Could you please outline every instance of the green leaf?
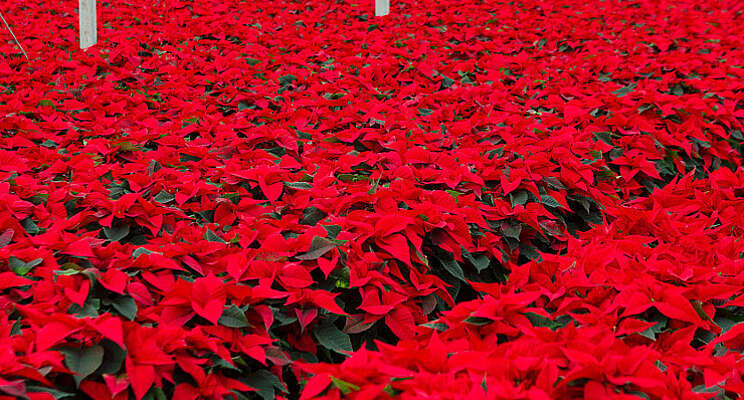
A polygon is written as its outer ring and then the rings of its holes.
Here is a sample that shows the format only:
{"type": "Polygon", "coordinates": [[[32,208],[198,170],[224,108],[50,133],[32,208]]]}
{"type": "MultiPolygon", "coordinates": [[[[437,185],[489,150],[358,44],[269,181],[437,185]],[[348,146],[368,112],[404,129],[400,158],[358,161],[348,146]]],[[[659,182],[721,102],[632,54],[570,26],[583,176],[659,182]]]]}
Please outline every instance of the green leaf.
{"type": "Polygon", "coordinates": [[[151,199],[155,201],[162,204],[165,204],[171,201],[175,200],[175,195],[172,194],[164,190],[162,190],[156,195],[151,199]]]}
{"type": "Polygon", "coordinates": [[[697,329],[695,332],[693,339],[694,341],[698,341],[706,345],[712,341],[716,338],[715,334],[709,331],[701,329],[697,329]]]}
{"type": "Polygon", "coordinates": [[[336,100],[344,97],[348,93],[340,92],[337,92],[333,93],[326,93],[322,96],[328,100],[336,100]]]}
{"type": "Polygon", "coordinates": [[[278,80],[281,86],[287,86],[298,79],[297,77],[291,74],[290,74],[279,77],[278,80]]]}
{"type": "Polygon", "coordinates": [[[204,239],[211,242],[216,242],[224,244],[227,244],[227,242],[210,229],[207,229],[206,233],[205,231],[204,239]]]}
{"type": "Polygon", "coordinates": [[[460,196],[465,194],[465,193],[453,190],[446,189],[445,191],[452,197],[456,199],[460,196]]]}
{"type": "Polygon", "coordinates": [[[128,296],[121,296],[115,300],[111,303],[114,308],[122,315],[130,320],[134,320],[136,316],[138,308],[135,301],[132,297],[128,296]]]}
{"type": "Polygon", "coordinates": [[[22,330],[20,324],[20,320],[16,320],[11,327],[11,329],[9,335],[12,336],[20,335],[22,334],[22,330]]]}
{"type": "Polygon", "coordinates": [[[104,339],[99,343],[104,349],[104,356],[103,361],[98,371],[101,374],[117,374],[121,369],[121,367],[125,360],[127,352],[114,342],[108,339],[104,339]]]}
{"type": "Polygon", "coordinates": [[[454,277],[462,281],[467,283],[464,273],[458,261],[453,259],[441,259],[440,257],[440,262],[447,272],[448,272],[454,277]]]}
{"type": "Polygon", "coordinates": [[[623,97],[628,94],[633,92],[637,84],[634,82],[629,85],[618,89],[612,92],[612,94],[616,95],[618,97],[623,97]]]}
{"type": "Polygon", "coordinates": [[[116,143],[113,145],[119,147],[121,151],[126,152],[133,151],[137,151],[141,150],[141,147],[134,143],[130,141],[125,141],[118,143],[116,143]]]}
{"type": "Polygon", "coordinates": [[[224,326],[232,328],[242,328],[249,327],[250,325],[244,313],[240,308],[235,305],[232,305],[228,308],[224,309],[222,314],[218,321],[218,323],[224,326]]]}
{"type": "Polygon", "coordinates": [[[440,75],[444,78],[443,79],[441,83],[441,89],[443,89],[450,88],[455,82],[454,80],[444,75],[440,75]]]}
{"type": "Polygon", "coordinates": [[[48,148],[54,148],[58,146],[58,144],[51,140],[48,139],[41,143],[41,146],[48,148]]]}
{"type": "Polygon", "coordinates": [[[46,387],[38,386],[30,385],[32,386],[26,386],[26,391],[32,393],[47,393],[53,396],[57,400],[76,396],[74,393],[70,393],[46,387]]]}
{"type": "Polygon", "coordinates": [[[242,358],[238,358],[238,365],[233,365],[229,363],[223,359],[215,356],[212,360],[212,364],[213,368],[218,368],[236,371],[237,372],[241,371],[240,367],[242,367],[241,362],[245,363],[242,358]]]}
{"type": "Polygon", "coordinates": [[[124,224],[122,225],[115,225],[110,228],[106,227],[103,228],[104,233],[107,238],[112,242],[117,242],[126,237],[130,233],[130,228],[128,224],[124,224]]]}
{"type": "Polygon", "coordinates": [[[351,383],[342,380],[331,376],[332,382],[342,393],[342,394],[347,395],[354,391],[359,391],[360,387],[351,383]]]}
{"type": "Polygon", "coordinates": [[[637,391],[626,391],[625,393],[629,395],[631,395],[639,397],[641,399],[650,400],[650,397],[645,393],[637,391]]]}
{"type": "Polygon", "coordinates": [[[151,160],[148,166],[148,175],[150,176],[161,169],[162,169],[162,165],[157,161],[155,160],[151,160]]]}
{"type": "Polygon", "coordinates": [[[736,322],[731,319],[730,319],[725,316],[721,315],[717,312],[713,322],[721,328],[721,334],[724,334],[734,326],[736,325],[736,322]]]}
{"type": "Polygon", "coordinates": [[[27,217],[20,222],[22,226],[26,231],[29,235],[36,235],[40,233],[41,231],[37,224],[29,217],[27,217]]]}
{"type": "Polygon", "coordinates": [[[525,243],[519,243],[519,254],[524,256],[531,260],[535,260],[540,261],[541,257],[536,247],[525,243]]]}
{"type": "Polygon", "coordinates": [[[67,311],[68,314],[73,314],[77,318],[84,318],[86,317],[97,318],[99,315],[98,311],[100,307],[100,299],[92,298],[88,297],[84,303],[83,308],[76,304],[71,304],[67,311]]]}
{"type": "Polygon", "coordinates": [[[322,225],[322,226],[326,231],[328,233],[328,237],[334,240],[343,229],[340,225],[322,225]]]}
{"type": "Polygon", "coordinates": [[[76,373],[74,377],[77,384],[90,375],[100,367],[103,361],[104,351],[103,347],[99,345],[96,345],[82,349],[74,348],[69,348],[61,350],[65,355],[65,363],[70,370],[76,373]]]}
{"type": "Polygon", "coordinates": [[[682,96],[684,93],[684,88],[679,84],[677,84],[670,90],[671,94],[672,94],[676,96],[682,96]]]}
{"type": "Polygon", "coordinates": [[[244,101],[240,101],[238,104],[238,111],[242,111],[248,109],[257,109],[258,107],[253,103],[248,103],[244,101]]]}
{"type": "MultiPolygon", "coordinates": [[[[703,384],[691,388],[694,393],[710,393],[723,394],[723,390],[720,386],[716,385],[709,387],[707,387],[703,384]]],[[[720,398],[722,397],[718,397],[716,398],[720,398]]]]}
{"type": "Polygon", "coordinates": [[[145,395],[142,400],[167,400],[167,398],[163,389],[156,386],[152,386],[145,395]]]}
{"type": "Polygon", "coordinates": [[[664,326],[662,323],[658,323],[654,325],[641,332],[638,332],[638,334],[649,339],[653,341],[656,341],[656,336],[657,334],[662,332],[664,328],[664,326]]]}
{"type": "Polygon", "coordinates": [[[524,314],[532,324],[533,326],[538,327],[547,327],[552,330],[563,328],[567,323],[571,321],[571,316],[562,316],[568,318],[563,318],[560,322],[557,318],[555,321],[551,319],[532,312],[526,312],[524,314]]]}
{"type": "Polygon", "coordinates": [[[520,236],[522,228],[521,224],[513,225],[508,224],[510,223],[503,223],[501,226],[501,230],[504,237],[511,238],[518,240],[520,236]]]}
{"type": "Polygon", "coordinates": [[[309,183],[305,182],[283,182],[286,187],[290,188],[303,190],[312,189],[313,186],[309,183]]]}
{"type": "Polygon", "coordinates": [[[321,257],[326,253],[339,245],[338,241],[319,236],[315,236],[312,241],[310,248],[308,252],[295,257],[301,260],[315,260],[321,257]]]}
{"type": "Polygon", "coordinates": [[[654,104],[644,104],[638,107],[638,113],[641,114],[656,107],[656,105],[654,104]]]}
{"type": "Polygon", "coordinates": [[[493,160],[494,157],[502,157],[503,155],[504,146],[502,146],[497,148],[496,148],[488,152],[489,156],[488,155],[489,160],[493,160]]]}
{"type": "Polygon", "coordinates": [[[527,191],[525,190],[520,190],[510,193],[509,196],[513,207],[517,205],[524,205],[527,201],[529,196],[527,191]]]}
{"type": "Polygon", "coordinates": [[[606,132],[602,131],[604,132],[594,132],[594,136],[596,140],[600,140],[610,145],[614,145],[612,141],[611,134],[612,136],[611,132],[606,132]]]}
{"type": "Polygon", "coordinates": [[[214,211],[216,210],[204,210],[202,211],[197,211],[196,214],[200,216],[203,220],[209,223],[214,223],[214,211]]]}
{"type": "Polygon", "coordinates": [[[146,248],[142,247],[137,247],[132,253],[132,258],[136,259],[140,256],[144,254],[151,254],[156,253],[146,248]]]}
{"type": "Polygon", "coordinates": [[[283,392],[287,391],[278,378],[268,371],[263,369],[257,371],[241,380],[249,386],[256,389],[259,396],[266,400],[271,400],[276,398],[275,391],[278,390],[283,392]]]}
{"type": "Polygon", "coordinates": [[[311,206],[303,210],[303,218],[299,221],[301,224],[315,226],[317,223],[326,218],[327,214],[319,209],[311,206]]]}
{"type": "Polygon", "coordinates": [[[250,57],[246,57],[245,59],[246,63],[252,66],[254,66],[262,62],[260,61],[262,60],[252,58],[250,57]]]}
{"type": "Polygon", "coordinates": [[[432,321],[427,323],[421,324],[421,326],[423,326],[441,331],[445,331],[450,328],[449,327],[446,323],[432,321]]]}
{"type": "Polygon", "coordinates": [[[433,114],[433,110],[425,108],[418,108],[420,115],[424,116],[428,116],[433,114]]]}
{"type": "Polygon", "coordinates": [[[464,258],[470,262],[476,269],[478,273],[487,268],[490,264],[490,259],[485,255],[481,255],[475,256],[463,248],[462,249],[462,253],[464,258]]]}
{"type": "Polygon", "coordinates": [[[10,269],[15,273],[21,276],[25,275],[29,272],[36,266],[43,262],[43,258],[38,258],[33,260],[29,262],[25,262],[22,260],[14,256],[9,256],[8,264],[10,269]]]}
{"type": "Polygon", "coordinates": [[[560,208],[562,207],[560,203],[551,196],[549,195],[542,195],[541,202],[543,205],[555,208],[560,208]]]}
{"type": "Polygon", "coordinates": [[[313,330],[313,334],[319,343],[324,347],[330,350],[343,354],[346,352],[352,352],[353,350],[349,336],[330,323],[318,324],[313,330]]]}
{"type": "MultiPolygon", "coordinates": [[[[201,158],[193,155],[181,153],[179,153],[179,162],[197,162],[201,161],[201,158]]],[[[194,120],[198,122],[198,118],[194,118],[184,121],[184,125],[187,121],[194,120]]]]}
{"type": "Polygon", "coordinates": [[[337,179],[344,181],[356,182],[361,181],[369,181],[369,178],[367,176],[360,174],[344,173],[340,173],[342,174],[338,174],[337,179]]]}
{"type": "Polygon", "coordinates": [[[490,324],[493,322],[491,319],[484,317],[478,317],[470,316],[465,319],[464,322],[470,324],[478,326],[482,326],[490,324]]]}

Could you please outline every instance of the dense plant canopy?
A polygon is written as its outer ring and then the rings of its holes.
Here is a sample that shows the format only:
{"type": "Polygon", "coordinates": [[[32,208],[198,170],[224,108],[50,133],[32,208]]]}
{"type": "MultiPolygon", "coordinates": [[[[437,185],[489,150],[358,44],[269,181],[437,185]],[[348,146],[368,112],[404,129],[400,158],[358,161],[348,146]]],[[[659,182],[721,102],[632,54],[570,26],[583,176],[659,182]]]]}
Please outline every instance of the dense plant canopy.
{"type": "Polygon", "coordinates": [[[99,44],[85,51],[78,50],[76,1],[11,1],[3,12],[30,57],[28,63],[8,34],[0,43],[0,399],[248,399],[259,398],[546,399],[561,398],[734,399],[744,391],[744,17],[740,0],[438,1],[393,0],[389,17],[374,18],[373,1],[99,1],[99,44]]]}

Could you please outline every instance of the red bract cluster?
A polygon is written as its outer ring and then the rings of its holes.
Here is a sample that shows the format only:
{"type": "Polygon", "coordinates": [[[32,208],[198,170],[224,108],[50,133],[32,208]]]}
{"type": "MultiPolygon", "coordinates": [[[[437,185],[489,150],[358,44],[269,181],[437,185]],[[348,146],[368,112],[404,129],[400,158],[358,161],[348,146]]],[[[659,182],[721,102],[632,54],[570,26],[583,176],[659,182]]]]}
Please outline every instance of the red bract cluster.
{"type": "Polygon", "coordinates": [[[373,2],[323,1],[234,2],[164,0],[149,2],[99,2],[99,44],[85,51],[78,50],[76,2],[16,2],[2,10],[29,56],[28,63],[8,33],[0,44],[0,373],[0,399],[63,399],[384,398],[706,398],[732,399],[744,392],[744,82],[744,6],[738,1],[441,1],[437,3],[393,0],[389,17],[374,17],[373,2]]]}
{"type": "Polygon", "coordinates": [[[384,393],[409,398],[480,398],[487,399],[614,398],[707,398],[720,393],[744,393],[744,357],[744,330],[734,317],[744,304],[740,295],[744,279],[740,255],[744,250],[742,217],[744,204],[735,191],[744,189],[744,174],[724,169],[713,172],[708,180],[693,180],[690,174],[634,204],[607,209],[613,221],[570,240],[566,254],[546,256],[545,260],[514,267],[506,285],[473,284],[485,297],[456,305],[436,322],[420,329],[414,339],[401,341],[395,346],[379,343],[380,351],[359,351],[340,364],[305,364],[303,368],[316,374],[305,389],[305,398],[309,398],[333,384],[328,397],[374,398],[384,393]]]}

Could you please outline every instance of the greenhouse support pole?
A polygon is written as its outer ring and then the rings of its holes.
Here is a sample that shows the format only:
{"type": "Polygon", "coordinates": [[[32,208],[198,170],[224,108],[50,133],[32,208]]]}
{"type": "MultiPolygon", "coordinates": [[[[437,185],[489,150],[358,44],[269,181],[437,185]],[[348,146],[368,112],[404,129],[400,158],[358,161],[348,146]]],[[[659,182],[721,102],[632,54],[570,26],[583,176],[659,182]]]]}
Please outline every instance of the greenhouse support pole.
{"type": "Polygon", "coordinates": [[[97,43],[97,29],[96,6],[96,0],[79,0],[79,28],[80,48],[84,49],[94,45],[97,43]]]}
{"type": "Polygon", "coordinates": [[[384,16],[389,14],[389,6],[390,0],[375,0],[375,16],[384,16]]]}

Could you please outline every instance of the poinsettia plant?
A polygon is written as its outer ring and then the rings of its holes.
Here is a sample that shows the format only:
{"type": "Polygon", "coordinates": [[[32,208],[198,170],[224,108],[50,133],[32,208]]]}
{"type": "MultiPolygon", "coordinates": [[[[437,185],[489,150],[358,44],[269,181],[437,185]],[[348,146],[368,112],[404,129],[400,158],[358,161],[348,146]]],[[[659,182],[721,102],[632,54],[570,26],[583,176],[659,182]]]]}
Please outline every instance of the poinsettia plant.
{"type": "Polygon", "coordinates": [[[75,3],[23,2],[3,11],[30,59],[9,38],[0,44],[0,399],[124,399],[423,398],[734,398],[743,391],[744,309],[743,229],[744,51],[740,21],[744,8],[736,1],[648,1],[392,2],[390,16],[374,17],[372,4],[343,1],[232,2],[167,0],[148,3],[99,2],[99,44],[79,51],[75,3]]]}

